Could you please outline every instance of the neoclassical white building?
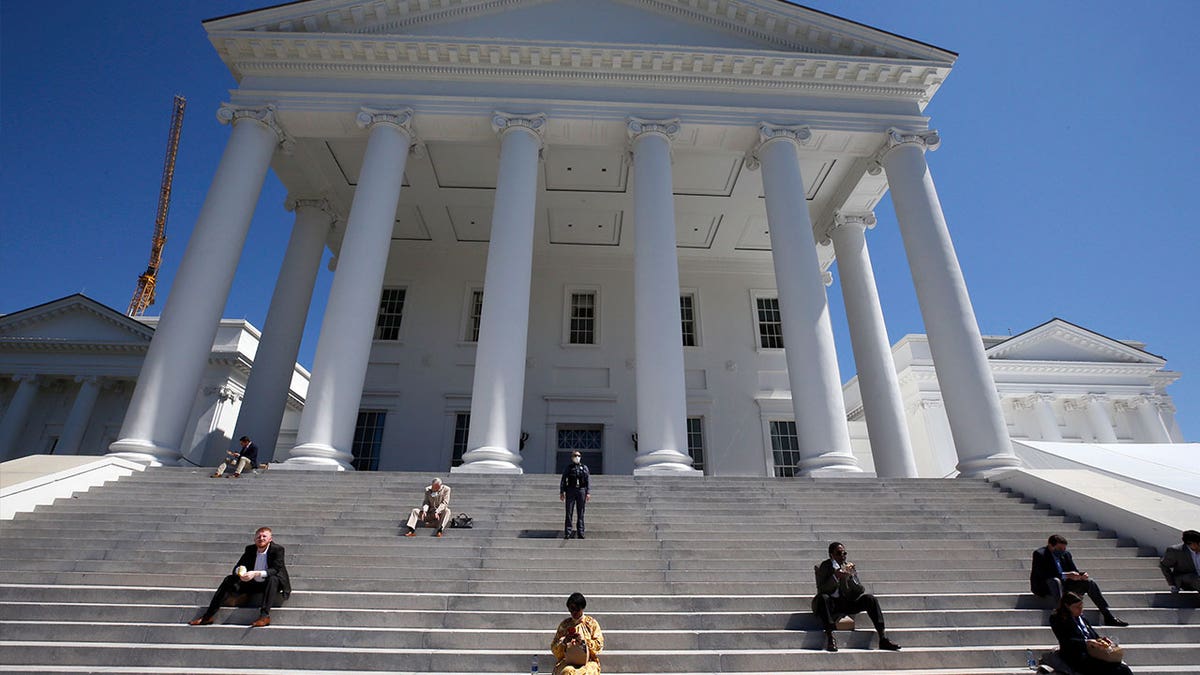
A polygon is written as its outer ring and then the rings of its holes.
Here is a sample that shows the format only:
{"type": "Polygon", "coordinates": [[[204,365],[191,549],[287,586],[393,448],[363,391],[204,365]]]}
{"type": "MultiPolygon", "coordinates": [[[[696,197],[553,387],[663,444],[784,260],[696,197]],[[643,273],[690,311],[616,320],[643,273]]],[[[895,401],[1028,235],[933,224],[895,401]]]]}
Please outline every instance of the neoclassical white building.
{"type": "MultiPolygon", "coordinates": [[[[131,318],[84,295],[76,294],[0,316],[0,462],[29,454],[103,455],[116,440],[159,317],[131,318]]],[[[240,435],[235,429],[248,375],[253,368],[260,332],[245,320],[223,319],[215,330],[198,384],[186,401],[186,421],[177,442],[182,462],[214,466],[240,435]]],[[[292,446],[309,375],[302,367],[294,365],[279,429],[256,439],[263,448],[275,448],[276,438],[285,450],[292,446]]]]}
{"type": "Polygon", "coordinates": [[[148,463],[174,463],[264,177],[271,168],[289,190],[295,223],[238,424],[259,439],[278,427],[323,248],[334,251],[336,270],[321,327],[307,400],[286,467],[551,472],[571,449],[582,449],[595,471],[697,474],[692,455],[712,474],[817,475],[859,472],[829,320],[826,282],[836,259],[858,373],[855,386],[878,475],[917,475],[905,398],[889,345],[865,239],[877,203],[890,190],[900,227],[906,255],[928,335],[928,361],[936,373],[952,452],[942,458],[973,477],[1016,466],[1010,429],[925,156],[941,140],[923,109],[951,71],[955,53],[822,13],[775,0],[310,0],[206,21],[203,28],[239,84],[216,114],[232,131],[148,352],[113,453],[148,463]]]}

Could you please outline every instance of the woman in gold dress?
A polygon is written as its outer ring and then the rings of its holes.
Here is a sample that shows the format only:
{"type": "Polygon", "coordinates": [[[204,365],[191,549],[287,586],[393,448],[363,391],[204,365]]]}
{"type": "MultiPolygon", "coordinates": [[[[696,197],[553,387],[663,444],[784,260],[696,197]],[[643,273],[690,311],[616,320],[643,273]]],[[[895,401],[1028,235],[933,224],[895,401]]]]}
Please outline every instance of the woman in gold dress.
{"type": "Polygon", "coordinates": [[[599,653],[604,648],[604,639],[599,624],[594,618],[583,613],[586,606],[586,599],[581,593],[575,592],[568,598],[566,605],[571,616],[560,623],[551,644],[551,650],[556,659],[553,675],[600,675],[599,653]],[[587,645],[588,661],[579,667],[569,664],[567,658],[568,649],[577,644],[587,645]]]}

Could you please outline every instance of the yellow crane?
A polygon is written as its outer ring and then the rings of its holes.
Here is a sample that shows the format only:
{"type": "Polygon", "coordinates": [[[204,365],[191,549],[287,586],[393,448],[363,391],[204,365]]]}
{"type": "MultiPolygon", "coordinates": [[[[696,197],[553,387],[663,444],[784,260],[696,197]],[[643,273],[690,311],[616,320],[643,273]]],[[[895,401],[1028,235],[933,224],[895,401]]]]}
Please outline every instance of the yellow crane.
{"type": "Polygon", "coordinates": [[[174,95],[173,111],[161,184],[150,257],[146,271],[139,276],[136,289],[127,310],[127,316],[133,317],[143,315],[146,309],[155,302],[156,292],[156,277],[162,261],[162,252],[166,242],[165,229],[171,194],[176,159],[187,100],[181,95],[174,95]]]}

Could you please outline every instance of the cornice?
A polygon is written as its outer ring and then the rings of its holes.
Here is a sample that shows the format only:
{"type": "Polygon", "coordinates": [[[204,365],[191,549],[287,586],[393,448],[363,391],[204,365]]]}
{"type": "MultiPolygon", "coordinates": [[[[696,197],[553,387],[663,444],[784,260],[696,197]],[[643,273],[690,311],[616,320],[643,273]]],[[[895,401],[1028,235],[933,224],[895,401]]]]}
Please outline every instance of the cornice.
{"type": "Polygon", "coordinates": [[[108,353],[130,353],[143,354],[148,350],[149,342],[102,342],[38,337],[22,338],[0,337],[0,352],[108,353]]]}
{"type": "Polygon", "coordinates": [[[1048,341],[1053,341],[1065,343],[1080,347],[1093,353],[1111,356],[1124,363],[1135,363],[1160,367],[1166,363],[1164,359],[1117,341],[1099,337],[1082,329],[1062,323],[1051,322],[1041,328],[1005,341],[985,350],[989,360],[994,360],[1014,351],[1048,341]]]}
{"type": "MultiPolygon", "coordinates": [[[[75,300],[59,304],[51,304],[40,311],[25,313],[17,312],[4,316],[0,321],[0,336],[11,329],[32,327],[58,316],[66,315],[81,311],[98,318],[108,324],[116,326],[126,332],[149,341],[153,335],[153,329],[135,319],[129,318],[101,305],[82,300],[75,300]]],[[[46,339],[48,338],[24,338],[0,337],[0,340],[46,339]]]]}
{"type": "Polygon", "coordinates": [[[239,79],[246,75],[297,77],[347,74],[370,77],[483,81],[499,77],[515,81],[569,82],[592,85],[663,87],[678,89],[715,88],[726,90],[805,93],[893,98],[926,102],[950,71],[950,64],[897,59],[799,54],[787,52],[587,43],[549,43],[479,39],[467,41],[398,36],[376,37],[351,34],[306,34],[234,32],[209,35],[219,54],[239,79]]]}

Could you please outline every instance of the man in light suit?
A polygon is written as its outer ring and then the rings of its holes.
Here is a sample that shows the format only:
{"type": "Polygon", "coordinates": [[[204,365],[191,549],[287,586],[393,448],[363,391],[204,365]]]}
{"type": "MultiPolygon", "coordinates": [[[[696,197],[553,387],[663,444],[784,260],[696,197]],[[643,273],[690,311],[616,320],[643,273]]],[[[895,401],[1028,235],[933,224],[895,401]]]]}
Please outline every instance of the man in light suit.
{"type": "Polygon", "coordinates": [[[212,624],[216,613],[230,596],[262,593],[259,618],[250,625],[254,627],[264,627],[270,625],[270,610],[275,603],[287,599],[291,592],[290,579],[286,569],[284,547],[274,543],[271,529],[263,526],[255,532],[255,543],[247,546],[231,574],[226,576],[213,596],[209,605],[202,616],[189,622],[193,626],[212,624]]]}
{"type": "Polygon", "coordinates": [[[415,536],[415,529],[419,523],[428,526],[437,526],[433,536],[442,537],[444,528],[448,525],[451,519],[450,502],[451,488],[443,484],[440,478],[434,478],[424,491],[424,499],[421,507],[412,509],[411,513],[406,525],[405,537],[415,536]]]}
{"type": "Polygon", "coordinates": [[[1086,593],[1100,611],[1106,626],[1127,626],[1128,623],[1117,618],[1113,615],[1095,580],[1087,573],[1079,570],[1067,549],[1068,543],[1064,537],[1056,534],[1049,536],[1047,545],[1033,551],[1030,576],[1030,585],[1032,593],[1040,597],[1051,597],[1057,606],[1065,592],[1086,593]]]}
{"type": "Polygon", "coordinates": [[[1160,561],[1159,566],[1173,594],[1183,590],[1200,591],[1200,577],[1197,572],[1200,568],[1200,531],[1194,530],[1187,530],[1182,533],[1182,544],[1168,547],[1160,561]]]}

